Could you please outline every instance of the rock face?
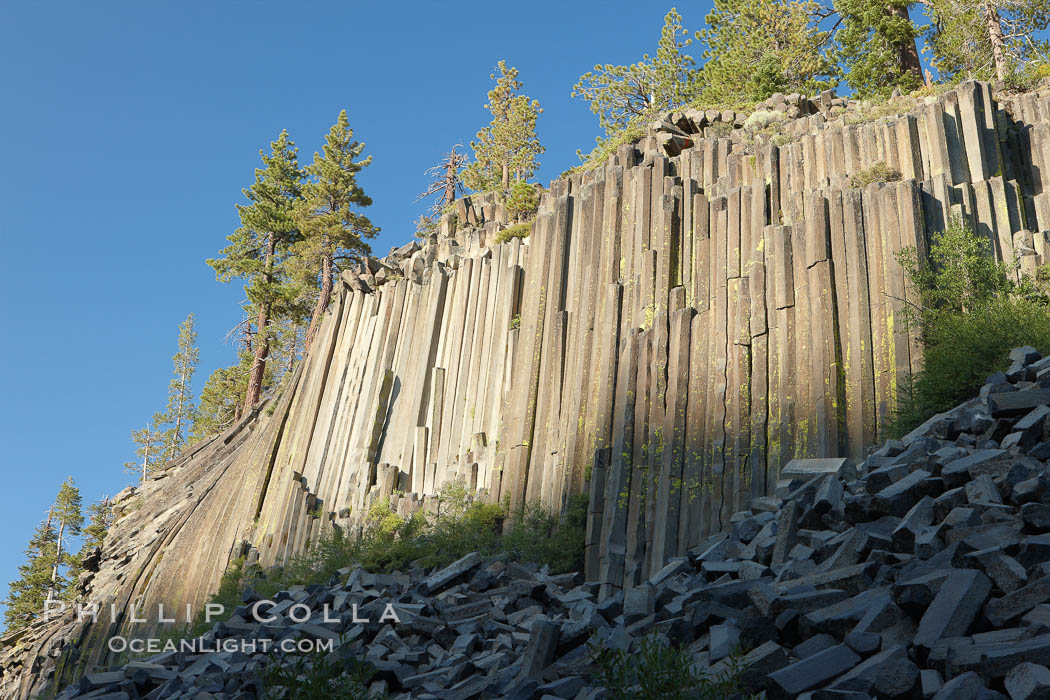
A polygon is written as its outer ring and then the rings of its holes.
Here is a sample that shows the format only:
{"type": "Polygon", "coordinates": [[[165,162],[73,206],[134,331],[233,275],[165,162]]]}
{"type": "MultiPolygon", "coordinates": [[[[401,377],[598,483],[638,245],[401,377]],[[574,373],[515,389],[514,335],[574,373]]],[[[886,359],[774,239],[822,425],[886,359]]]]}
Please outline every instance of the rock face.
{"type": "MultiPolygon", "coordinates": [[[[763,499],[731,517],[733,527],[688,550],[635,587],[603,595],[603,585],[576,574],[552,576],[532,565],[484,561],[475,553],[441,569],[379,575],[346,569],[326,584],[284,591],[263,603],[249,590],[232,618],[218,623],[189,650],[167,652],[108,671],[88,674],[59,697],[179,697],[256,698],[266,665],[295,663],[258,647],[266,640],[274,650],[295,640],[331,640],[335,659],[364,658],[376,667],[368,685],[395,698],[597,698],[591,643],[628,651],[649,634],[685,647],[701,673],[718,674],[735,662],[742,667],[741,690],[771,698],[993,698],[1004,687],[1011,698],[1050,698],[1050,526],[1034,526],[1022,516],[1028,505],[1050,505],[1050,490],[1042,490],[1035,501],[1018,484],[1050,476],[1050,465],[1030,455],[1050,443],[1050,416],[1039,406],[1022,416],[1003,417],[975,433],[973,416],[988,414],[990,397],[961,405],[899,443],[889,442],[847,470],[834,469],[833,460],[813,460],[811,471],[798,462],[780,486],[786,496],[763,499]],[[879,473],[894,467],[919,479],[899,478],[895,498],[916,503],[903,515],[888,514],[870,495],[885,492],[879,473]],[[1013,447],[993,460],[973,461],[969,455],[992,449],[1019,426],[1032,424],[1037,441],[1028,452],[1013,447]],[[941,474],[962,460],[970,466],[950,485],[941,474]],[[261,605],[263,623],[251,614],[254,605],[261,605]],[[916,536],[901,540],[902,527],[916,536]]],[[[1040,396],[1039,384],[1024,382],[1008,386],[1019,396],[1040,396]]]]}
{"type": "MultiPolygon", "coordinates": [[[[285,561],[327,526],[354,532],[371,503],[388,498],[399,513],[428,506],[442,485],[457,479],[486,498],[562,506],[573,493],[590,495],[586,577],[607,597],[642,583],[714,534],[749,527],[731,519],[761,497],[776,497],[779,473],[792,459],[839,458],[836,464],[795,464],[798,469],[834,470],[813,495],[814,508],[785,520],[774,554],[779,566],[815,548],[798,534],[838,507],[871,509],[903,522],[897,546],[936,550],[925,521],[944,516],[936,502],[937,479],[954,488],[971,474],[966,462],[939,472],[890,463],[871,475],[872,490],[861,505],[837,485],[880,437],[900,380],[920,363],[920,343],[899,321],[911,294],[895,254],[905,245],[925,250],[928,235],[957,213],[994,241],[997,255],[1031,266],[1047,258],[1050,226],[1050,97],[1038,92],[999,106],[984,83],[968,82],[897,117],[850,124],[832,96],[775,100],[766,111],[788,115],[779,141],[747,128],[692,132],[674,150],[653,136],[622,148],[604,166],[554,182],[543,196],[529,238],[494,246],[495,235],[510,222],[495,195],[462,199],[432,239],[404,246],[346,273],[307,358],[277,398],[223,436],[172,463],[159,478],[123,495],[120,518],[85,589],[89,602],[199,609],[231,561],[243,555],[266,565],[285,561]],[[852,189],[850,176],[881,161],[904,179],[852,189]]],[[[0,692],[16,697],[68,682],[112,659],[103,642],[130,622],[41,624],[2,642],[0,692]]],[[[1010,381],[1034,381],[1048,371],[1022,357],[986,392],[989,412],[973,419],[973,428],[1022,417],[1046,399],[999,390],[1010,381]]],[[[997,450],[1034,450],[1035,428],[1022,423],[997,450]]],[[[1045,490],[1038,482],[1014,485],[1034,504],[1045,490]]],[[[1050,514],[1031,506],[1023,515],[1034,527],[1050,514]]],[[[980,451],[974,469],[991,470],[997,457],[980,451]]],[[[725,575],[761,578],[753,562],[725,575]]],[[[1003,581],[1018,573],[991,553],[1003,581]]],[[[668,118],[682,132],[697,115],[668,118]]],[[[980,516],[959,512],[960,523],[980,516]]]]}

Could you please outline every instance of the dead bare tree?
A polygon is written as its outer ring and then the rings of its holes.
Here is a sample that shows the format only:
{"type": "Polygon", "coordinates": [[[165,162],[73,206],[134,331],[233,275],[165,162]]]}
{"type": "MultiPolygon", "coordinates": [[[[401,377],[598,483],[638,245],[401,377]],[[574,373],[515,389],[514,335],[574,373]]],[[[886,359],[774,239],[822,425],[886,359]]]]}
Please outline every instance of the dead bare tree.
{"type": "Polygon", "coordinates": [[[432,210],[435,214],[439,214],[446,205],[453,203],[458,195],[465,194],[465,190],[460,178],[460,172],[467,162],[467,154],[456,152],[463,144],[455,144],[449,152],[445,153],[438,164],[426,170],[425,174],[434,179],[424,192],[417,197],[416,201],[420,200],[435,194],[440,195],[433,205],[432,210]]]}

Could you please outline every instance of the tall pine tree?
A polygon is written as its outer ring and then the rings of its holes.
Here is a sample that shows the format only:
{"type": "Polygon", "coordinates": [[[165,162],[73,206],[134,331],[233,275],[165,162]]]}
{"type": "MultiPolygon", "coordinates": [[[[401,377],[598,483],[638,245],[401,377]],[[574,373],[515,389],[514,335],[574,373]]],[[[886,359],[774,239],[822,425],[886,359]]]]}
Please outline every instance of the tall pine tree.
{"type": "Polygon", "coordinates": [[[715,0],[713,10],[706,16],[707,26],[696,34],[698,40],[706,45],[704,56],[707,60],[700,73],[700,100],[702,104],[714,105],[763,100],[776,92],[814,94],[837,83],[837,68],[830,54],[831,31],[821,31],[812,20],[820,7],[812,0],[715,0]]]}
{"type": "Polygon", "coordinates": [[[1029,61],[1050,59],[1050,43],[1040,35],[1050,24],[1050,0],[924,0],[925,11],[930,20],[927,38],[932,57],[931,61],[942,79],[964,78],[1005,80],[1029,61]]]}
{"type": "Polygon", "coordinates": [[[657,111],[674,109],[683,106],[695,96],[697,74],[694,59],[682,51],[693,42],[681,22],[681,17],[673,7],[665,16],[655,57],[644,54],[640,61],[632,65],[618,66],[610,64],[596,65],[593,70],[581,76],[572,89],[572,96],[584,98],[590,105],[591,111],[599,116],[599,123],[608,136],[616,134],[635,121],[648,118],[657,111]]]}
{"type": "Polygon", "coordinates": [[[477,141],[470,142],[476,159],[462,172],[462,181],[469,188],[476,191],[488,191],[501,187],[507,190],[512,174],[516,180],[523,180],[532,176],[538,166],[537,158],[544,150],[535,131],[538,114],[542,112],[538,101],[518,93],[523,84],[517,79],[518,70],[502,60],[496,65],[500,75],[490,74],[490,78],[496,81],[496,86],[488,92],[488,102],[484,105],[492,115],[492,122],[476,134],[477,141]]]}
{"type": "Polygon", "coordinates": [[[82,532],[83,540],[79,551],[72,559],[69,574],[70,585],[64,597],[68,600],[74,600],[78,598],[81,592],[77,586],[78,580],[85,569],[84,564],[86,558],[90,556],[97,550],[101,550],[106,536],[114,520],[114,511],[107,495],[101,501],[91,504],[88,508],[88,525],[84,527],[82,532]]]}
{"type": "Polygon", "coordinates": [[[274,336],[272,325],[289,312],[300,295],[300,291],[287,267],[292,248],[299,238],[298,227],[294,218],[294,209],[302,194],[303,173],[298,164],[298,150],[288,136],[287,131],[282,131],[276,141],[271,142],[271,153],[260,152],[264,167],[255,169],[255,183],[242,191],[250,204],[237,206],[242,225],[227,238],[231,244],[221,251],[221,257],[207,261],[221,281],[227,282],[236,277],[246,280],[245,290],[249,301],[256,309],[256,329],[253,344],[254,353],[244,399],[244,411],[248,410],[259,400],[268,359],[273,348],[274,336]]]}
{"type": "Polygon", "coordinates": [[[57,545],[57,533],[53,525],[53,507],[48,518],[37,527],[26,549],[26,560],[19,568],[19,578],[10,583],[8,596],[5,602],[5,625],[8,632],[16,631],[28,625],[43,613],[48,593],[51,589],[53,569],[56,561],[57,545]]]}
{"type": "MultiPolygon", "coordinates": [[[[201,392],[200,402],[192,433],[193,440],[197,441],[222,432],[239,420],[242,414],[250,370],[254,358],[253,354],[242,350],[238,355],[238,362],[230,366],[218,368],[210,375],[201,392]]],[[[269,362],[266,369],[270,368],[269,362]]]]}
{"type": "Polygon", "coordinates": [[[360,158],[366,144],[354,140],[347,114],[344,109],[327,135],[322,153],[315,153],[313,162],[304,169],[308,179],[302,189],[302,198],[296,206],[296,219],[302,238],[294,247],[306,279],[316,284],[319,290],[306,337],[307,347],[311,341],[332,294],[335,276],[347,262],[355,262],[372,251],[365,240],[373,237],[380,231],[368,218],[357,210],[373,203],[357,181],[357,174],[371,163],[371,156],[360,158]]]}
{"type": "Polygon", "coordinates": [[[152,472],[155,465],[163,461],[162,447],[164,433],[163,429],[164,413],[155,413],[151,419],[142,429],[136,430],[131,433],[131,440],[136,446],[135,452],[137,459],[125,463],[125,471],[139,475],[142,482],[147,480],[152,472]]]}
{"type": "Polygon", "coordinates": [[[51,582],[46,600],[57,600],[62,596],[68,585],[68,581],[63,574],[74,562],[75,558],[69,553],[71,538],[79,536],[83,525],[82,498],[71,476],[61,486],[55,501],[53,511],[53,523],[57,530],[56,545],[56,552],[52,568],[51,582]]]}
{"type": "Polygon", "coordinates": [[[923,75],[916,43],[920,30],[910,17],[910,9],[915,0],[834,0],[834,7],[839,16],[839,27],[836,33],[838,56],[845,69],[845,79],[858,97],[886,96],[897,87],[906,93],[923,85],[923,75]]]}
{"type": "Polygon", "coordinates": [[[194,314],[191,313],[179,326],[178,347],[177,351],[173,356],[173,376],[169,384],[168,401],[163,418],[167,427],[161,434],[161,452],[164,461],[174,459],[185,444],[190,433],[193,419],[196,409],[191,384],[199,359],[194,314]]]}

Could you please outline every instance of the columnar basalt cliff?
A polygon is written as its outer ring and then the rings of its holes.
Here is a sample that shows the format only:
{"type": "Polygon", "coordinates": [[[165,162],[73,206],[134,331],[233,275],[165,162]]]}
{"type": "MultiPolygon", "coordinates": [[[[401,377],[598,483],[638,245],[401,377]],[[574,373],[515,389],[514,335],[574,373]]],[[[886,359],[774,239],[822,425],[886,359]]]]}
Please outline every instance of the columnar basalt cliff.
{"type": "Polygon", "coordinates": [[[988,84],[969,82],[937,97],[916,100],[910,112],[863,122],[857,107],[829,97],[773,99],[770,110],[787,114],[776,137],[746,127],[742,114],[682,111],[656,123],[642,143],[622,147],[605,165],[555,181],[544,195],[529,238],[494,244],[507,222],[501,203],[491,195],[462,199],[434,238],[408,245],[345,274],[306,359],[277,395],[231,430],[177,459],[151,481],[119,495],[120,516],[85,587],[87,601],[103,606],[96,622],[63,616],[2,639],[3,697],[29,697],[111,661],[104,640],[130,626],[128,613],[111,622],[107,607],[179,610],[200,608],[232,560],[244,556],[270,566],[302,550],[324,527],[357,528],[371,503],[386,498],[401,514],[429,505],[442,485],[458,479],[486,499],[562,507],[573,493],[589,493],[586,575],[607,593],[634,585],[729,523],[729,516],[774,491],[782,467],[795,457],[860,456],[882,437],[899,381],[921,365],[921,345],[901,317],[913,296],[896,256],[907,245],[924,252],[929,236],[957,214],[992,241],[997,256],[1031,268],[1050,254],[1050,90],[996,104],[988,84]],[[856,188],[856,175],[880,162],[902,178],[856,188]]]}

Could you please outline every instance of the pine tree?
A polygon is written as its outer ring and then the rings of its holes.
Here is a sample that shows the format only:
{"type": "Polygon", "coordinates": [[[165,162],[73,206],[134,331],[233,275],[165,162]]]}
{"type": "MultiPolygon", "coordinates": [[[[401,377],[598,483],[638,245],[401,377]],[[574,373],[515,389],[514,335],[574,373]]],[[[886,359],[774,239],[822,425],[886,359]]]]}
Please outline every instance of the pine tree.
{"type": "Polygon", "coordinates": [[[372,201],[357,182],[357,173],[371,163],[371,156],[359,159],[365,147],[364,143],[354,141],[346,111],[343,110],[327,135],[322,154],[314,153],[314,162],[305,168],[308,180],[302,189],[302,199],[296,206],[296,218],[302,237],[295,247],[295,254],[305,266],[305,276],[320,287],[306,337],[308,347],[331,297],[335,277],[347,261],[355,261],[371,252],[365,240],[373,237],[380,231],[367,217],[354,210],[371,205],[372,201]]]}
{"type": "Polygon", "coordinates": [[[39,617],[45,609],[45,602],[52,584],[52,572],[56,561],[57,543],[57,533],[53,525],[53,508],[47,520],[41,523],[34,533],[27,547],[25,563],[19,566],[19,578],[10,583],[5,612],[5,625],[8,633],[23,628],[39,617]]]}
{"type": "Polygon", "coordinates": [[[699,99],[702,104],[714,105],[763,100],[776,92],[812,94],[835,85],[837,69],[829,51],[832,32],[818,29],[813,19],[820,9],[814,0],[715,0],[713,9],[706,17],[707,27],[696,33],[696,38],[707,46],[703,55],[707,60],[701,70],[699,99]]]}
{"type": "Polygon", "coordinates": [[[70,569],[69,578],[72,584],[68,589],[65,596],[69,600],[74,600],[81,594],[77,589],[76,584],[84,570],[84,560],[93,553],[96,549],[101,550],[106,535],[114,520],[114,513],[108,495],[100,501],[92,504],[88,508],[88,525],[83,528],[83,540],[80,550],[73,559],[70,569]]]}
{"type": "Polygon", "coordinates": [[[502,60],[497,65],[498,74],[490,73],[490,78],[496,81],[496,86],[488,92],[488,101],[484,106],[492,115],[492,122],[476,134],[477,141],[471,142],[475,160],[463,171],[462,182],[473,191],[490,191],[500,187],[507,189],[512,175],[519,180],[530,178],[538,166],[537,157],[546,149],[540,144],[536,131],[537,117],[542,111],[538,101],[518,93],[523,84],[517,79],[518,70],[502,60]]]}
{"type": "Polygon", "coordinates": [[[69,581],[63,576],[63,569],[72,565],[75,559],[68,552],[70,538],[80,536],[83,523],[82,499],[72,477],[68,477],[58,491],[53,510],[53,519],[57,526],[56,551],[52,568],[51,580],[46,599],[57,600],[65,591],[69,581]]]}
{"type": "Polygon", "coordinates": [[[83,528],[84,539],[81,550],[83,552],[89,552],[96,548],[101,549],[106,535],[115,519],[112,504],[108,496],[104,496],[99,502],[91,504],[88,508],[88,525],[83,528]]]}
{"type": "MultiPolygon", "coordinates": [[[[224,431],[240,419],[243,414],[250,370],[255,356],[249,351],[242,349],[238,354],[238,362],[230,366],[216,369],[209,377],[202,389],[199,405],[193,426],[192,439],[198,441],[224,431]]],[[[266,369],[268,373],[272,371],[272,363],[267,363],[266,369]]],[[[264,387],[266,377],[264,373],[264,387]]]]}
{"type": "Polygon", "coordinates": [[[299,238],[298,228],[294,218],[294,207],[301,197],[303,173],[298,164],[298,150],[288,136],[287,131],[282,131],[276,141],[271,142],[271,153],[260,152],[264,167],[255,169],[255,183],[242,191],[251,204],[237,205],[241,226],[227,238],[231,244],[221,251],[221,258],[207,260],[221,281],[228,282],[237,276],[246,280],[245,290],[249,301],[255,306],[257,318],[253,361],[249,374],[244,410],[248,410],[258,402],[262,388],[266,364],[273,345],[273,323],[285,313],[285,307],[293,305],[300,291],[287,267],[292,248],[299,238]]]}
{"type": "Polygon", "coordinates": [[[694,59],[681,50],[691,45],[692,39],[681,39],[689,33],[681,24],[681,17],[673,7],[666,15],[655,58],[645,54],[639,62],[628,66],[596,65],[593,70],[581,76],[571,92],[573,97],[581,97],[589,103],[591,111],[599,117],[600,126],[610,135],[620,132],[633,121],[648,118],[657,111],[675,109],[689,102],[695,97],[697,73],[694,59]]]}
{"type": "Polygon", "coordinates": [[[943,80],[959,78],[1005,80],[1031,60],[1046,60],[1050,54],[1050,42],[1036,36],[1050,25],[1050,0],[924,0],[924,7],[930,22],[927,32],[928,47],[932,55],[931,61],[943,80]]]}
{"type": "Polygon", "coordinates": [[[199,350],[196,345],[197,338],[194,314],[190,313],[179,327],[178,350],[173,356],[174,372],[169,384],[168,403],[162,420],[168,426],[161,434],[161,453],[164,461],[174,459],[185,444],[191,429],[193,419],[196,409],[191,384],[199,358],[199,350]]]}
{"type": "Polygon", "coordinates": [[[836,33],[838,57],[846,69],[845,78],[855,95],[862,98],[890,94],[896,87],[907,93],[923,84],[923,76],[916,43],[920,30],[910,18],[910,8],[916,0],[835,0],[834,6],[839,15],[839,28],[836,33]]]}
{"type": "Polygon", "coordinates": [[[124,463],[125,471],[140,475],[143,482],[147,480],[155,465],[163,461],[162,451],[164,414],[156,412],[145,427],[131,433],[131,440],[137,446],[135,453],[138,459],[124,463]]]}
{"type": "Polygon", "coordinates": [[[272,372],[268,372],[264,382],[264,386],[279,383],[289,372],[293,372],[300,359],[309,317],[309,309],[301,305],[302,312],[289,318],[281,319],[274,327],[274,361],[272,372]]]}

